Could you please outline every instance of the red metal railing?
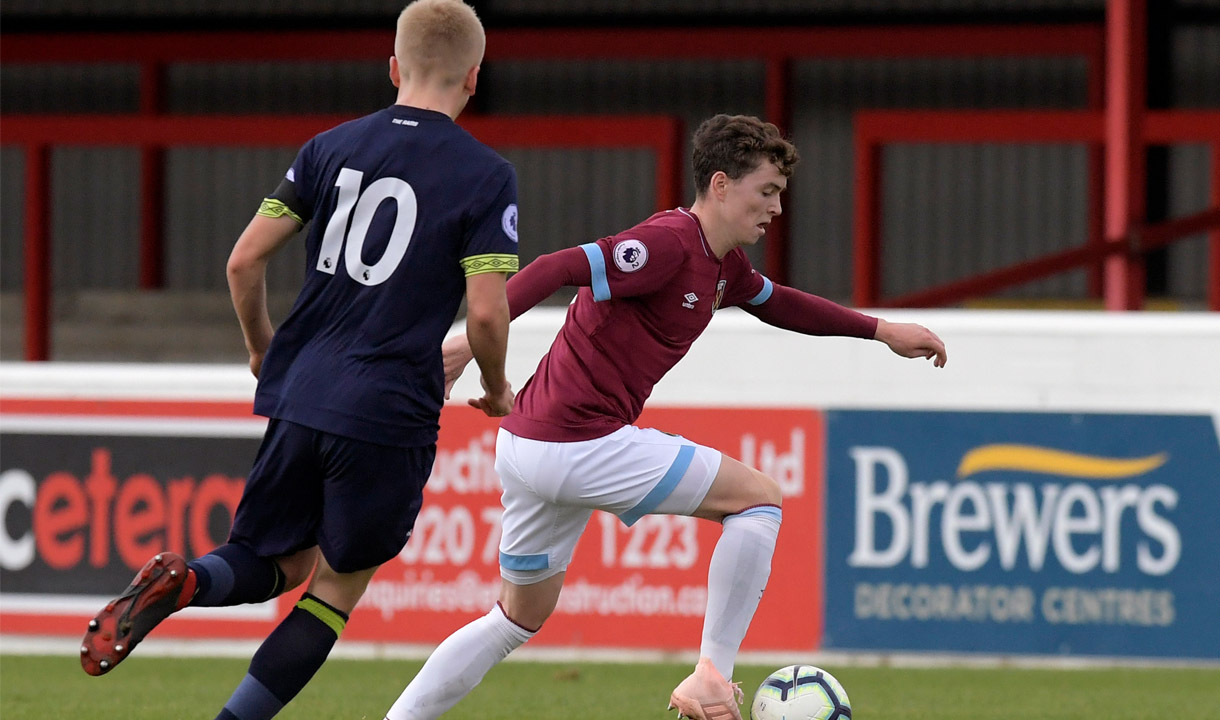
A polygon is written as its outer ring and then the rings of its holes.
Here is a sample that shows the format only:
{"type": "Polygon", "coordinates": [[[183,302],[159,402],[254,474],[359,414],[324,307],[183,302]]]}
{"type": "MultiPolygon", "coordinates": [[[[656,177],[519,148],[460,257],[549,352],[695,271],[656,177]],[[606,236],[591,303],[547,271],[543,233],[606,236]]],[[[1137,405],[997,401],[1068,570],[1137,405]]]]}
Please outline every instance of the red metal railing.
{"type": "Polygon", "coordinates": [[[1108,236],[1103,243],[1090,240],[1085,245],[965,279],[897,297],[885,297],[880,284],[881,217],[880,209],[882,145],[897,142],[933,143],[938,142],[971,143],[996,142],[1088,143],[1100,147],[1106,138],[1105,119],[1101,113],[1084,111],[1041,112],[1035,111],[966,112],[904,111],[866,111],[855,115],[854,303],[861,306],[919,307],[951,304],[1074,268],[1096,266],[1108,258],[1138,256],[1193,234],[1211,229],[1209,248],[1208,302],[1211,310],[1220,310],[1220,169],[1220,111],[1146,112],[1138,132],[1142,145],[1162,145],[1187,142],[1208,142],[1212,148],[1211,203],[1216,207],[1201,213],[1159,224],[1136,223],[1117,236],[1108,236]]]}
{"type": "MultiPolygon", "coordinates": [[[[321,116],[298,117],[53,116],[29,117],[10,116],[4,119],[4,143],[23,145],[26,153],[25,236],[25,359],[46,361],[50,356],[51,289],[49,199],[50,147],[66,145],[110,146],[121,145],[137,146],[144,152],[159,152],[165,147],[259,145],[301,145],[314,135],[350,118],[321,116]]],[[[683,130],[679,119],[661,116],[617,116],[613,117],[463,117],[461,125],[491,147],[640,147],[652,149],[655,159],[655,191],[657,208],[671,208],[682,202],[683,130]]],[[[141,198],[146,211],[149,197],[141,198]]]]}
{"type": "MultiPolygon", "coordinates": [[[[1203,111],[1149,112],[1146,106],[1147,0],[1108,0],[1105,25],[1105,95],[1103,113],[905,113],[899,114],[865,113],[856,117],[855,296],[857,304],[942,304],[1082,265],[1090,268],[1090,290],[1096,293],[1100,279],[1107,309],[1138,310],[1144,301],[1144,253],[1204,228],[1215,228],[1215,210],[1150,228],[1146,222],[1146,146],[1194,140],[1213,143],[1212,204],[1220,206],[1220,113],[1203,111]],[[879,284],[879,217],[880,143],[904,140],[940,142],[1082,142],[1091,144],[1089,166],[1089,238],[1086,246],[893,300],[883,301],[879,284]]],[[[1208,301],[1210,309],[1220,310],[1220,227],[1210,235],[1208,301]]],[[[1095,62],[1090,71],[1089,109],[1097,107],[1101,68],[1095,62]]]]}
{"type": "MultiPolygon", "coordinates": [[[[791,61],[803,58],[1045,56],[1077,56],[1086,58],[1092,68],[1103,67],[1104,37],[1102,27],[1086,24],[1035,26],[960,26],[828,28],[495,30],[488,33],[486,62],[509,59],[538,60],[623,59],[634,60],[689,59],[756,59],[765,62],[765,105],[767,118],[784,128],[790,126],[789,70],[791,61]]],[[[141,67],[141,113],[155,113],[161,110],[164,67],[176,63],[295,60],[312,62],[389,58],[394,33],[387,31],[341,32],[96,34],[84,35],[35,34],[6,37],[0,48],[0,61],[7,63],[135,63],[141,67]]]]}
{"type": "MultiPolygon", "coordinates": [[[[796,59],[826,57],[887,57],[1082,56],[1088,64],[1088,107],[1101,107],[1104,29],[1096,25],[1076,24],[1032,27],[1009,26],[719,29],[507,30],[489,32],[486,60],[555,60],[606,58],[643,60],[704,58],[757,59],[765,64],[764,98],[766,118],[787,130],[791,127],[790,68],[796,59]]],[[[93,34],[41,34],[8,36],[0,46],[0,63],[131,63],[140,66],[139,113],[121,121],[162,118],[165,66],[176,63],[295,60],[312,62],[387,58],[392,46],[392,32],[360,32],[93,34]]],[[[113,118],[88,119],[77,125],[66,124],[69,118],[36,119],[24,127],[47,125],[73,134],[54,136],[41,133],[39,143],[23,142],[16,132],[18,117],[4,116],[4,143],[24,143],[34,161],[27,168],[27,187],[36,190],[27,196],[27,256],[45,259],[49,251],[28,244],[45,242],[49,229],[46,221],[47,147],[95,136],[78,131],[113,118]]],[[[155,125],[132,125],[127,132],[111,129],[141,148],[141,288],[162,286],[162,221],[159,198],[163,188],[163,149],[169,141],[142,143],[133,133],[151,129],[155,125]]],[[[788,251],[787,214],[772,224],[765,250],[765,272],[779,283],[787,280],[788,251]]],[[[47,268],[26,266],[27,317],[45,318],[50,295],[47,268]]],[[[41,344],[27,346],[27,358],[47,358],[47,328],[31,329],[27,321],[27,333],[41,344]]],[[[658,166],[658,188],[680,184],[680,169],[658,166]]],[[[282,132],[283,119],[277,118],[277,145],[306,138],[282,132]]],[[[259,127],[258,119],[247,124],[227,126],[236,132],[259,127]]],[[[226,144],[252,144],[253,139],[225,136],[226,144]]],[[[171,118],[162,133],[187,121],[171,118]]],[[[306,127],[321,127],[309,118],[297,118],[306,127]]],[[[1091,177],[1099,177],[1100,162],[1092,163],[1091,177]]]]}

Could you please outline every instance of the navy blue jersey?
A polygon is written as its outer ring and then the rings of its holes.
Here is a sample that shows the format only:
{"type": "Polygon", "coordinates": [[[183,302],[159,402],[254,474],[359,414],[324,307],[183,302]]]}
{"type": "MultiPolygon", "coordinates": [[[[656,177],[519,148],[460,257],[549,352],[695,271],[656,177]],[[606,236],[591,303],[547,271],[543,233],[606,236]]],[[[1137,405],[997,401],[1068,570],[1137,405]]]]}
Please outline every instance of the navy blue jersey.
{"type": "Polygon", "coordinates": [[[304,224],[313,220],[308,236],[304,285],[289,315],[276,331],[261,368],[254,407],[255,413],[370,442],[407,447],[435,443],[444,385],[440,344],[452,324],[464,294],[466,276],[484,272],[509,272],[518,270],[516,180],[512,166],[441,113],[396,105],[317,135],[302,148],[283,182],[258,213],[273,216],[289,214],[304,224]]]}

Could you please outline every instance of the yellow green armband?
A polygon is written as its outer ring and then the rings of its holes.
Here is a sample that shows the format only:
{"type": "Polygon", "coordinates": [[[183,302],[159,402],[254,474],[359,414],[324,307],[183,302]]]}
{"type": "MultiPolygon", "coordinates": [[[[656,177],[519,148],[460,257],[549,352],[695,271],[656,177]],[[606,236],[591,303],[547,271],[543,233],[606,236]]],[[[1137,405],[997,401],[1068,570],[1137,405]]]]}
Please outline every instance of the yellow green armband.
{"type": "Polygon", "coordinates": [[[508,273],[517,272],[519,268],[518,256],[514,254],[483,254],[463,258],[460,262],[466,277],[481,274],[495,272],[508,273]]]}
{"type": "Polygon", "coordinates": [[[282,201],[272,198],[265,198],[262,202],[256,214],[262,216],[273,218],[277,218],[286,215],[290,217],[297,222],[303,225],[305,224],[301,217],[285,205],[282,201]]]}

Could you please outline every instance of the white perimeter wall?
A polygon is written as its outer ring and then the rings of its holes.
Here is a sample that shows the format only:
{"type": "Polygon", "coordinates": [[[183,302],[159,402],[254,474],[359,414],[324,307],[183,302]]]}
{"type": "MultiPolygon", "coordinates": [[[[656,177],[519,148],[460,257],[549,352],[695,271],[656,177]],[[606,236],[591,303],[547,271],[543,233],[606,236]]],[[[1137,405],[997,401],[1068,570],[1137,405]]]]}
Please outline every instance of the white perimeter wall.
{"type": "MultiPolygon", "coordinates": [[[[925,361],[900,359],[876,342],[802,336],[774,329],[735,309],[722,310],[688,356],[655,388],[652,405],[724,406],[1211,414],[1220,427],[1220,314],[1002,312],[994,311],[879,311],[887,320],[925,323],[947,342],[951,362],[939,371],[925,361]]],[[[55,363],[0,363],[0,394],[5,397],[247,400],[256,385],[244,365],[106,365],[55,363]]],[[[563,310],[536,309],[513,323],[510,337],[509,378],[520,389],[553,339],[563,318],[563,310]]],[[[904,664],[976,664],[987,659],[916,654],[875,656],[856,653],[836,657],[838,662],[904,664]]],[[[63,639],[4,637],[6,652],[75,652],[75,645],[63,639]]],[[[344,642],[336,653],[352,657],[425,656],[428,648],[391,649],[344,642]]],[[[254,644],[228,641],[197,649],[207,654],[249,655],[254,644]]],[[[479,393],[476,372],[469,371],[454,390],[454,403],[479,393]]],[[[657,660],[648,653],[602,654],[587,648],[577,653],[580,658],[657,660]]],[[[181,643],[149,640],[149,651],[167,654],[182,653],[181,643]]],[[[555,659],[553,651],[527,648],[518,659],[555,659]]],[[[1048,662],[1087,665],[1107,662],[1096,658],[1057,658],[1048,662]]],[[[755,662],[786,664],[791,658],[753,656],[755,662]]]]}
{"type": "MultiPolygon", "coordinates": [[[[1076,411],[1220,414],[1220,313],[1087,313],[983,311],[877,311],[889,320],[920,322],[937,332],[948,345],[950,364],[938,371],[928,361],[900,359],[879,343],[852,339],[808,337],[775,329],[738,310],[721,310],[689,354],[654,390],[652,405],[1045,411],[1076,411]]],[[[252,396],[255,382],[243,365],[103,365],[53,363],[0,363],[0,393],[9,397],[89,397],[201,399],[244,399],[252,396]]],[[[516,388],[523,386],[558,330],[565,311],[550,308],[531,311],[513,323],[510,335],[509,376],[516,388]]],[[[455,403],[480,393],[473,368],[460,379],[453,396],[455,403]]]]}

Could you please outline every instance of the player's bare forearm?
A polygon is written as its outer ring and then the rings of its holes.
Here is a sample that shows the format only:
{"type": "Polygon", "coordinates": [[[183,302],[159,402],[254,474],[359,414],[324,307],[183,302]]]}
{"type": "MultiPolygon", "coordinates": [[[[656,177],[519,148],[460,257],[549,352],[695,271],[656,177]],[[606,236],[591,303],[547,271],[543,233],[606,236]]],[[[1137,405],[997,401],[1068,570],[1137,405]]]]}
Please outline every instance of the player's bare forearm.
{"type": "Polygon", "coordinates": [[[498,393],[508,386],[504,368],[507,346],[509,319],[509,307],[505,289],[505,275],[501,273],[487,273],[467,278],[467,303],[466,334],[471,354],[479,366],[485,385],[490,393],[498,393]]]}
{"type": "Polygon", "coordinates": [[[301,226],[288,217],[272,218],[256,215],[238,239],[230,255],[226,269],[231,298],[242,330],[246,346],[250,354],[250,365],[252,373],[257,376],[261,367],[262,358],[270,344],[273,331],[267,307],[265,272],[269,259],[301,226]]]}
{"type": "Polygon", "coordinates": [[[252,373],[257,377],[261,368],[262,359],[268,349],[274,331],[272,326],[267,308],[265,274],[263,269],[243,268],[234,271],[231,267],[228,273],[231,298],[241,327],[246,347],[250,355],[250,365],[252,373]]]}
{"type": "Polygon", "coordinates": [[[912,323],[893,323],[879,318],[874,339],[884,343],[894,352],[902,357],[913,358],[923,357],[932,360],[935,367],[943,367],[947,362],[947,353],[944,343],[935,333],[920,325],[912,323]]]}
{"type": "Polygon", "coordinates": [[[470,400],[468,404],[482,411],[490,417],[503,417],[511,411],[514,399],[514,395],[506,377],[504,365],[506,351],[509,317],[506,301],[502,313],[495,318],[467,317],[467,336],[471,353],[479,366],[481,375],[480,381],[485,393],[482,397],[470,400]]]}
{"type": "Polygon", "coordinates": [[[502,323],[489,319],[467,317],[467,336],[471,354],[478,365],[482,376],[487,386],[493,390],[498,390],[507,384],[505,369],[508,329],[508,314],[506,306],[502,323]]]}

